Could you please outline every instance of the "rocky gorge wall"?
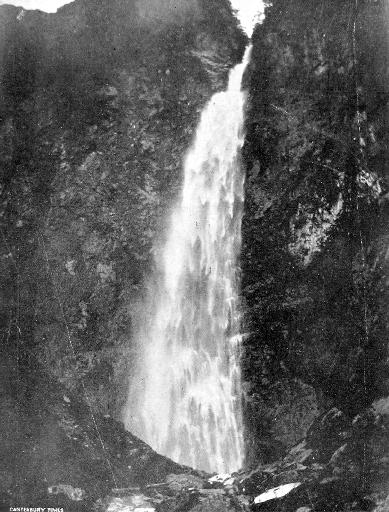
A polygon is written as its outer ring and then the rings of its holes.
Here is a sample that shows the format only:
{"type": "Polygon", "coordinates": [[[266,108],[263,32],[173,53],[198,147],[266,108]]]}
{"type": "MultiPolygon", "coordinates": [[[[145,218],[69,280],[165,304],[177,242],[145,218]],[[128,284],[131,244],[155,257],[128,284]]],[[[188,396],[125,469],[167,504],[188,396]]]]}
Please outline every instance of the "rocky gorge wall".
{"type": "Polygon", "coordinates": [[[267,7],[265,21],[254,32],[252,60],[247,78],[250,94],[244,154],[247,168],[245,215],[243,224],[242,285],[245,312],[244,361],[246,381],[246,414],[251,454],[268,461],[304,436],[313,420],[333,406],[351,417],[388,392],[387,341],[388,327],[388,259],[387,254],[388,228],[387,183],[388,178],[389,20],[387,3],[383,1],[294,1],[275,0],[267,7]]]}
{"type": "Polygon", "coordinates": [[[242,258],[243,361],[249,468],[229,480],[229,484],[209,484],[208,477],[160,457],[111,418],[119,415],[131,365],[131,340],[144,282],[153,265],[153,243],[164,236],[163,225],[180,188],[182,156],[189,145],[202,108],[213,92],[224,87],[228,69],[240,60],[246,41],[224,0],[171,1],[79,0],[50,15],[7,6],[0,6],[0,152],[1,178],[0,227],[0,327],[2,336],[0,390],[2,440],[0,454],[6,463],[0,470],[0,503],[66,506],[71,510],[135,509],[139,503],[159,512],[238,510],[326,512],[374,510],[387,511],[389,490],[387,327],[387,241],[388,89],[389,11],[385,0],[275,0],[267,7],[265,22],[254,31],[252,61],[244,79],[249,91],[244,159],[247,171],[242,258]],[[301,486],[283,500],[255,506],[253,498],[271,487],[300,481],[301,486]]]}
{"type": "Polygon", "coordinates": [[[107,2],[81,0],[65,6],[54,15],[7,6],[0,6],[0,87],[1,237],[0,320],[4,351],[17,357],[21,371],[37,364],[70,388],[83,394],[82,381],[92,406],[98,411],[118,416],[126,393],[126,376],[130,373],[132,325],[142,293],[145,276],[151,273],[153,244],[162,237],[167,216],[180,190],[182,161],[203,106],[214,91],[224,87],[229,68],[241,58],[246,38],[239,30],[228,3],[224,1],[141,2],[116,0],[107,2]]]}

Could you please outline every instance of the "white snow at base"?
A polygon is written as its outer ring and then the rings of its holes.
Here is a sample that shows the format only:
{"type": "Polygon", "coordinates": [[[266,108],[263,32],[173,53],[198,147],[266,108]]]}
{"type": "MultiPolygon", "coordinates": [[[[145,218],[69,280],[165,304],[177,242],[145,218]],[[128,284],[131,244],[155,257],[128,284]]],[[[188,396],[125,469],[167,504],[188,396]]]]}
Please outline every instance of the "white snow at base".
{"type": "Polygon", "coordinates": [[[290,493],[294,489],[301,485],[301,483],[291,483],[289,484],[281,485],[281,486],[273,488],[258,496],[254,500],[254,504],[259,504],[273,499],[277,499],[282,497],[290,493]]]}

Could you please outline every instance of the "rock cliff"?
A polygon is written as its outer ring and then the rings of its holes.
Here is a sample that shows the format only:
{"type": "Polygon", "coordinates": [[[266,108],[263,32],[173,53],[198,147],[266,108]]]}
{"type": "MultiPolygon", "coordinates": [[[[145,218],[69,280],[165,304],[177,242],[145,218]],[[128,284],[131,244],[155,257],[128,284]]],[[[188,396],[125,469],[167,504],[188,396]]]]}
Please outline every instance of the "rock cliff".
{"type": "Polygon", "coordinates": [[[114,415],[119,413],[131,364],[132,320],[136,314],[144,277],[151,273],[153,244],[163,233],[169,209],[176,200],[182,178],[181,165],[202,108],[213,92],[224,86],[229,68],[240,59],[245,45],[245,37],[239,30],[228,3],[223,0],[166,2],[80,0],[65,6],[54,15],[7,6],[0,7],[1,46],[0,155],[2,177],[1,194],[1,298],[0,321],[6,351],[18,351],[19,366],[30,368],[33,359],[74,391],[82,392],[82,381],[96,410],[114,415]]]}
{"type": "Polygon", "coordinates": [[[241,58],[246,42],[225,0],[186,0],[166,2],[155,0],[78,0],[51,14],[0,6],[0,150],[1,176],[0,229],[0,325],[2,340],[2,428],[8,433],[0,444],[5,466],[0,473],[1,500],[7,503],[34,501],[39,506],[67,506],[67,510],[107,510],[210,511],[216,510],[339,511],[386,510],[388,489],[388,369],[387,365],[388,287],[388,99],[389,11],[385,0],[275,0],[267,7],[265,22],[254,31],[252,61],[244,79],[249,91],[244,159],[247,171],[242,258],[243,359],[248,468],[221,484],[209,483],[208,477],[160,457],[116,423],[125,395],[132,356],[132,320],[136,318],[144,282],[153,265],[153,242],[164,237],[165,218],[180,189],[182,157],[189,145],[202,108],[213,92],[224,87],[228,69],[241,58]],[[253,498],[275,486],[301,484],[285,497],[255,504],[253,498]]]}
{"type": "MultiPolygon", "coordinates": [[[[388,171],[388,80],[389,20],[387,3],[382,1],[294,1],[274,0],[267,8],[264,23],[254,32],[252,61],[247,78],[250,94],[245,153],[247,172],[245,216],[243,228],[242,285],[246,323],[244,340],[248,437],[252,442],[250,454],[267,462],[305,436],[314,419],[335,406],[350,420],[388,392],[387,339],[388,266],[387,247],[388,208],[387,203],[388,171]]],[[[368,437],[361,451],[369,444],[368,437]]]]}

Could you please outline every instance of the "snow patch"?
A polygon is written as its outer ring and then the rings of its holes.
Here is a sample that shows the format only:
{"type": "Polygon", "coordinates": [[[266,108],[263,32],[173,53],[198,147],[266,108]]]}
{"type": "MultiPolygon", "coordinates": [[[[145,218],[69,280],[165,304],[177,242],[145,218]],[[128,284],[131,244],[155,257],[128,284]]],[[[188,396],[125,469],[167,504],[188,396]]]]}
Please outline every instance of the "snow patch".
{"type": "Polygon", "coordinates": [[[278,487],[273,488],[258,496],[254,500],[254,504],[258,504],[266,502],[270,500],[277,499],[285,496],[291,492],[294,489],[301,485],[301,481],[297,483],[293,483],[282,485],[278,487]]]}

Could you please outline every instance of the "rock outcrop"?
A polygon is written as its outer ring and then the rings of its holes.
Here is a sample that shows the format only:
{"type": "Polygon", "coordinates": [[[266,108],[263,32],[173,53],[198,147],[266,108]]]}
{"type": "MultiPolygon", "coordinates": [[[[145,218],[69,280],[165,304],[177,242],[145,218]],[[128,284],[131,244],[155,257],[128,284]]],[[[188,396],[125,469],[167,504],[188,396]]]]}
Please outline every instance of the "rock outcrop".
{"type": "Polygon", "coordinates": [[[252,61],[247,78],[250,94],[245,151],[247,170],[245,218],[243,228],[242,277],[246,323],[245,352],[247,413],[249,428],[257,448],[252,450],[265,460],[304,436],[315,417],[335,406],[352,417],[369,406],[373,400],[388,393],[387,339],[388,261],[387,252],[388,110],[389,88],[387,3],[383,1],[292,1],[274,0],[266,10],[265,22],[254,32],[252,61]]]}
{"type": "Polygon", "coordinates": [[[153,261],[152,247],[163,232],[168,214],[180,190],[182,162],[203,107],[214,91],[224,88],[229,68],[241,59],[246,42],[226,0],[163,2],[151,0],[78,0],[51,14],[4,5],[0,6],[0,166],[1,170],[0,233],[0,320],[4,389],[0,401],[3,414],[0,447],[6,467],[0,473],[0,488],[4,502],[13,505],[61,506],[69,510],[92,510],[100,498],[102,510],[110,507],[107,496],[141,503],[138,495],[147,494],[147,485],[159,484],[167,475],[189,471],[161,457],[126,431],[112,418],[118,418],[127,394],[127,377],[131,372],[133,327],[146,276],[150,274],[153,261]],[[125,494],[112,490],[126,488],[125,494]]]}
{"type": "Polygon", "coordinates": [[[182,162],[203,106],[214,91],[224,87],[229,68],[242,57],[246,38],[239,30],[226,0],[166,2],[125,0],[78,0],[50,14],[7,6],[0,6],[1,65],[0,70],[0,161],[2,175],[0,217],[1,227],[0,328],[9,352],[18,350],[20,367],[30,368],[32,356],[52,375],[74,391],[82,394],[85,385],[93,410],[118,416],[127,392],[126,376],[131,372],[133,325],[146,276],[151,273],[153,245],[162,234],[169,211],[180,190],[182,162]]]}
{"type": "Polygon", "coordinates": [[[252,60],[247,78],[250,94],[245,151],[247,174],[242,260],[243,294],[246,325],[244,340],[244,367],[246,383],[246,412],[250,461],[255,468],[258,458],[264,463],[254,472],[263,492],[272,487],[295,482],[302,484],[283,499],[257,505],[259,510],[371,510],[375,501],[385,502],[387,491],[386,451],[388,444],[388,432],[374,416],[372,405],[388,395],[387,339],[388,325],[387,187],[388,181],[389,20],[387,1],[294,1],[274,0],[267,8],[264,23],[254,32],[252,60]]]}

